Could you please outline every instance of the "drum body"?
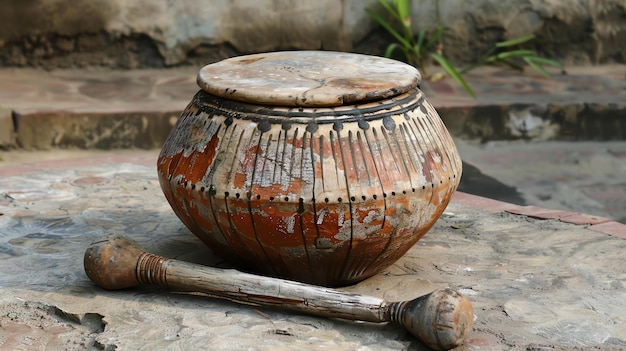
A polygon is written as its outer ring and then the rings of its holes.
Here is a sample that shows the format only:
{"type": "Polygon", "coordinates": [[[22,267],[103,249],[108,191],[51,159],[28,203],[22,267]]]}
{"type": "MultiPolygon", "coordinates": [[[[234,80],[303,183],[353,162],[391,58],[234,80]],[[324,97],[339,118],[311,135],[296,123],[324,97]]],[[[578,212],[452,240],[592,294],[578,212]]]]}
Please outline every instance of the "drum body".
{"type": "MultiPolygon", "coordinates": [[[[284,94],[274,98],[244,91],[245,96],[232,98],[220,88],[213,92],[202,85],[211,78],[201,71],[199,82],[202,87],[185,110],[164,145],[158,160],[158,174],[161,186],[174,211],[190,230],[217,254],[244,269],[287,279],[327,286],[338,286],[354,283],[373,275],[395,262],[429,230],[444,210],[457,187],[461,176],[461,162],[452,139],[433,107],[427,102],[416,84],[409,84],[386,93],[346,102],[346,94],[335,104],[333,93],[312,104],[302,103],[302,94],[284,94]]],[[[343,78],[344,91],[360,90],[363,86],[343,78]]],[[[233,90],[237,89],[238,76],[233,79],[233,90]]],[[[292,59],[300,70],[303,62],[292,59]]],[[[283,90],[289,92],[288,81],[283,90]]],[[[282,61],[280,67],[290,67],[282,61]]]]}

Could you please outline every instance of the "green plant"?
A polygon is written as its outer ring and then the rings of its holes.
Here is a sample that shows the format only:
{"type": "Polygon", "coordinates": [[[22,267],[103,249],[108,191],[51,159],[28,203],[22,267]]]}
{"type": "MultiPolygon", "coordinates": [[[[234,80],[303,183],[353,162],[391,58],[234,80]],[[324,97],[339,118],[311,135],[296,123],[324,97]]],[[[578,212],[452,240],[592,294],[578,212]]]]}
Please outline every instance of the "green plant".
{"type": "Polygon", "coordinates": [[[530,35],[524,36],[501,42],[496,43],[492,48],[475,63],[459,71],[463,73],[482,65],[494,63],[505,65],[513,69],[523,72],[525,68],[518,63],[516,59],[521,60],[548,78],[552,76],[543,66],[544,64],[561,67],[563,66],[557,61],[536,56],[535,51],[524,49],[514,49],[518,46],[534,39],[536,35],[530,35]]]}
{"type": "Polygon", "coordinates": [[[443,27],[439,26],[431,35],[425,28],[421,30],[418,35],[414,34],[411,23],[411,4],[410,0],[379,0],[379,2],[395,22],[400,23],[401,31],[397,30],[382,16],[373,10],[368,8],[366,9],[367,13],[389,32],[399,42],[390,44],[385,51],[385,57],[391,57],[396,50],[400,50],[404,56],[408,63],[420,69],[425,77],[428,77],[427,68],[430,59],[434,60],[473,97],[475,98],[475,94],[463,78],[454,65],[449,62],[441,53],[441,44],[440,39],[443,32],[443,27]]]}
{"type": "MultiPolygon", "coordinates": [[[[517,49],[518,46],[535,38],[534,34],[497,43],[474,64],[460,70],[443,56],[441,38],[444,29],[439,23],[436,29],[431,33],[425,29],[420,30],[417,36],[413,31],[411,23],[411,0],[377,0],[385,10],[387,17],[391,17],[392,21],[399,24],[394,27],[384,16],[369,8],[366,9],[367,13],[398,41],[389,45],[385,52],[385,57],[392,57],[395,51],[400,51],[408,63],[420,69],[426,79],[430,78],[427,72],[428,66],[432,61],[437,62],[447,74],[459,83],[470,96],[476,98],[475,94],[461,74],[482,65],[489,64],[503,64],[514,69],[523,71],[523,66],[518,63],[519,59],[549,78],[551,76],[542,65],[546,64],[561,67],[560,62],[536,56],[533,50],[517,49]]],[[[437,22],[439,22],[439,15],[437,12],[437,22]]]]}

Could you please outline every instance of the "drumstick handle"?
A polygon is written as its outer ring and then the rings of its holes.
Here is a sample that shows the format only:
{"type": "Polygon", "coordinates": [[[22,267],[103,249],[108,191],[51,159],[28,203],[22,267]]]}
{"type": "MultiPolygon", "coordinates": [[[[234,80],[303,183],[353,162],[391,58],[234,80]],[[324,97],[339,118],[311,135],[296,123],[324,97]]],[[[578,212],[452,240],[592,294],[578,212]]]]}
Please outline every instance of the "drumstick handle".
{"type": "Polygon", "coordinates": [[[164,286],[174,290],[203,293],[212,296],[253,305],[258,305],[276,307],[327,317],[377,322],[387,321],[387,303],[382,299],[374,297],[344,292],[329,288],[314,286],[292,281],[249,274],[231,269],[222,269],[203,266],[165,258],[145,252],[143,252],[137,261],[136,276],[139,283],[164,286]]]}
{"type": "Polygon", "coordinates": [[[388,303],[383,299],[280,279],[249,274],[230,269],[219,269],[165,258],[146,252],[131,240],[119,235],[112,235],[90,245],[85,252],[84,261],[85,271],[91,280],[101,287],[107,289],[122,289],[144,284],[155,284],[182,291],[196,292],[241,303],[274,307],[326,317],[375,322],[395,322],[432,348],[442,350],[450,349],[462,344],[471,330],[474,316],[471,301],[452,289],[441,289],[413,300],[388,303]]]}

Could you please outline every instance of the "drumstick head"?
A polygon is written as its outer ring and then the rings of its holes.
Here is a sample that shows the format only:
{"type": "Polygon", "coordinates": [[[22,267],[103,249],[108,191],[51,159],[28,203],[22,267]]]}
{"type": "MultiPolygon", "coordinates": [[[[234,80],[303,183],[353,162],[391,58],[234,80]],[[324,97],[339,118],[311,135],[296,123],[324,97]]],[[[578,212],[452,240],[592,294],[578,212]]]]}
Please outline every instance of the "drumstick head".
{"type": "Polygon", "coordinates": [[[410,301],[396,303],[390,310],[390,320],[400,324],[423,343],[436,350],[448,350],[460,346],[464,342],[472,328],[474,317],[473,308],[469,299],[450,288],[437,290],[432,293],[410,301]]]}
{"type": "Polygon", "coordinates": [[[144,251],[132,240],[121,235],[111,235],[94,242],[87,247],[84,257],[84,268],[87,275],[94,283],[103,288],[111,290],[122,289],[137,286],[136,269],[138,259],[144,251]]]}

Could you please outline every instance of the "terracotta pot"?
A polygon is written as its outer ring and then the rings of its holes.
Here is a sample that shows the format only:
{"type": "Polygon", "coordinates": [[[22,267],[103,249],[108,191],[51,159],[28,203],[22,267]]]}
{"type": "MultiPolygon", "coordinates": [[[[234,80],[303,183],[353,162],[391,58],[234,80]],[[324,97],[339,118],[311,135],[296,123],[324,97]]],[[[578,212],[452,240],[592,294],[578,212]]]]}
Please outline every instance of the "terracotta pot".
{"type": "Polygon", "coordinates": [[[199,91],[183,113],[164,145],[158,160],[158,174],[164,194],[175,212],[188,228],[216,253],[245,269],[271,275],[320,285],[333,286],[354,283],[373,275],[395,262],[428,231],[446,207],[460,180],[461,164],[455,145],[438,115],[419,89],[420,75],[415,68],[397,61],[371,56],[333,52],[300,51],[259,54],[232,58],[204,67],[198,74],[199,91]]]}

